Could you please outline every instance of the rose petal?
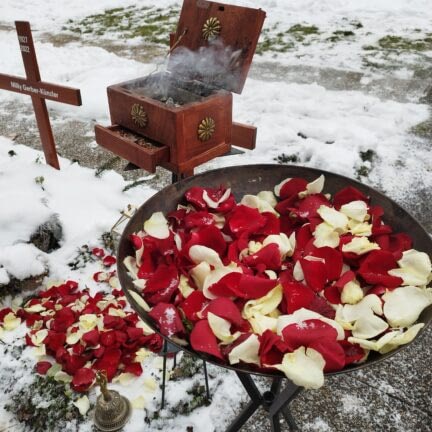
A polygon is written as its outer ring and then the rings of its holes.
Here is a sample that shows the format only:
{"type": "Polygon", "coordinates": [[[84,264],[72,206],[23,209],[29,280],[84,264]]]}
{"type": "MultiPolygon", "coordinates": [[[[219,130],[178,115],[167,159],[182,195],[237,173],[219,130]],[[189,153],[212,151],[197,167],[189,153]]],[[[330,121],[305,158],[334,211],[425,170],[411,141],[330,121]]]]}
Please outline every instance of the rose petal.
{"type": "Polygon", "coordinates": [[[85,394],[84,396],[78,399],[73,402],[73,405],[77,407],[79,411],[82,416],[85,416],[90,408],[90,403],[88,398],[85,394]]]}
{"type": "Polygon", "coordinates": [[[196,264],[200,264],[202,262],[206,262],[210,265],[214,267],[222,267],[223,265],[218,253],[214,250],[208,247],[200,245],[192,245],[189,250],[189,256],[192,261],[196,264]]]}
{"type": "Polygon", "coordinates": [[[237,236],[245,232],[250,233],[254,232],[258,230],[265,225],[266,221],[265,217],[256,209],[251,208],[243,205],[237,205],[231,214],[228,220],[228,225],[232,233],[237,235],[237,236]]]}
{"type": "Polygon", "coordinates": [[[334,195],[333,200],[334,207],[337,209],[340,209],[342,205],[347,204],[354,201],[359,201],[359,200],[363,201],[368,205],[369,199],[364,194],[357,189],[351,186],[348,186],[339,191],[334,195]]]}
{"type": "Polygon", "coordinates": [[[207,315],[208,323],[214,335],[220,340],[222,344],[229,344],[233,342],[240,336],[240,332],[233,333],[232,335],[230,330],[231,324],[230,322],[208,311],[207,315]]]}
{"type": "Polygon", "coordinates": [[[422,286],[427,284],[430,279],[432,268],[431,262],[429,257],[426,253],[417,251],[413,249],[403,252],[402,257],[398,262],[400,268],[387,271],[392,276],[403,278],[403,285],[407,285],[422,286]]]}
{"type": "Polygon", "coordinates": [[[380,249],[379,244],[372,242],[370,242],[368,238],[364,237],[353,237],[350,242],[347,243],[342,246],[342,252],[347,253],[353,253],[359,255],[363,255],[371,251],[375,250],[380,249]]]}
{"type": "Polygon", "coordinates": [[[282,364],[273,366],[285,373],[286,376],[296,385],[311,389],[319,389],[324,383],[324,379],[323,370],[325,366],[325,361],[322,355],[317,351],[311,348],[299,347],[295,352],[284,354],[282,364]]]}
{"type": "Polygon", "coordinates": [[[207,320],[201,320],[196,323],[192,330],[190,337],[190,342],[192,347],[195,351],[204,352],[212,355],[222,360],[223,357],[218,346],[217,340],[211,329],[209,324],[207,320]]]}
{"type": "Polygon", "coordinates": [[[37,363],[35,367],[36,368],[36,372],[41,375],[46,375],[47,371],[52,367],[52,364],[50,362],[46,361],[41,361],[37,363]]]}
{"type": "Polygon", "coordinates": [[[223,297],[221,297],[211,301],[205,309],[202,316],[206,317],[207,312],[210,312],[218,316],[227,320],[231,323],[237,325],[235,326],[241,327],[243,323],[243,319],[239,309],[231,299],[223,297]]]}
{"type": "Polygon", "coordinates": [[[236,364],[240,362],[251,363],[260,366],[260,359],[258,354],[260,345],[259,340],[257,335],[251,334],[248,338],[236,346],[232,349],[228,356],[230,364],[236,364]]]}
{"type": "Polygon", "coordinates": [[[180,316],[175,306],[171,304],[163,303],[159,303],[150,311],[149,316],[155,320],[158,324],[159,330],[162,334],[169,337],[177,334],[185,332],[180,316]]]}
{"type": "Polygon", "coordinates": [[[81,368],[76,371],[73,377],[71,384],[72,388],[76,391],[81,392],[87,391],[91,385],[92,385],[96,378],[95,372],[89,368],[81,368]]]}
{"type": "Polygon", "coordinates": [[[204,295],[201,291],[195,291],[189,295],[182,303],[180,303],[179,307],[183,312],[186,318],[190,321],[194,322],[200,320],[202,317],[198,315],[205,307],[209,301],[204,295]]]}
{"type": "Polygon", "coordinates": [[[289,178],[282,181],[282,182],[275,186],[274,191],[275,195],[279,197],[282,201],[293,196],[297,197],[298,193],[305,190],[307,186],[307,181],[301,178],[289,178]]]}
{"type": "Polygon", "coordinates": [[[168,222],[162,212],[155,212],[149,219],[145,221],[144,225],[144,229],[147,234],[157,239],[165,239],[169,237],[170,233],[168,226],[168,222]]]}
{"type": "Polygon", "coordinates": [[[357,338],[365,339],[369,339],[377,336],[387,330],[389,326],[387,322],[373,314],[368,314],[357,319],[352,329],[352,335],[357,338]]]}
{"type": "Polygon", "coordinates": [[[388,292],[382,296],[384,303],[383,311],[387,320],[392,327],[408,327],[416,321],[423,310],[432,303],[432,290],[411,286],[405,286],[407,287],[396,288],[395,290],[388,292]]]}

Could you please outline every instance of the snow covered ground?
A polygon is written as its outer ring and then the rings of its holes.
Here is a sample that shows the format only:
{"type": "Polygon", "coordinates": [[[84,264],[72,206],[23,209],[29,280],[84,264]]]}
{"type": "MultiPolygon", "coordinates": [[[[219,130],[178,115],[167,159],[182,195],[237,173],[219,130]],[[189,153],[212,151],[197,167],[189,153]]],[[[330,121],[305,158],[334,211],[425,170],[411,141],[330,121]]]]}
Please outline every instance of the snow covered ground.
{"type": "MultiPolygon", "coordinates": [[[[201,167],[198,171],[229,165],[252,163],[292,163],[324,169],[359,179],[378,188],[410,209],[432,230],[430,212],[427,203],[432,185],[430,135],[412,133],[430,119],[430,106],[420,102],[431,82],[432,40],[432,10],[428,0],[295,0],[288,2],[282,0],[232,1],[231,3],[264,8],[267,17],[259,51],[242,95],[234,95],[234,117],[236,121],[254,124],[258,127],[257,149],[244,155],[217,159],[201,167]]],[[[106,171],[97,178],[93,169],[62,159],[60,173],[41,163],[42,152],[20,144],[22,138],[0,137],[0,288],[12,277],[22,279],[49,270],[48,280],[74,279],[97,288],[91,279],[95,264],[74,271],[68,265],[82,245],[100,246],[100,236],[111,227],[128,204],[139,205],[164,185],[145,173],[149,182],[122,192],[129,183],[118,172],[106,171]],[[49,254],[43,253],[27,243],[32,232],[55,213],[63,226],[61,248],[49,254]]],[[[181,2],[168,0],[149,1],[111,0],[90,1],[41,0],[1,0],[0,5],[0,53],[0,72],[23,76],[24,71],[13,24],[13,20],[29,20],[32,24],[41,74],[44,80],[81,88],[83,103],[81,108],[48,102],[54,125],[60,128],[70,120],[75,120],[86,126],[75,135],[88,135],[88,141],[79,144],[92,150],[95,146],[91,130],[95,121],[109,124],[106,89],[108,85],[151,73],[166,47],[155,45],[147,33],[127,40],[118,20],[89,18],[108,9],[123,8],[108,15],[120,16],[129,10],[143,22],[158,8],[174,17],[162,23],[168,31],[181,2]]],[[[195,410],[191,415],[152,423],[147,430],[179,431],[193,425],[195,431],[222,430],[224,423],[238,411],[243,394],[233,374],[212,367],[213,404],[195,410]]],[[[21,427],[3,406],[11,400],[6,390],[11,377],[16,377],[15,390],[30,383],[32,358],[28,348],[18,362],[6,342],[0,349],[0,428],[19,431],[21,427]],[[21,377],[10,369],[11,364],[24,369],[21,377]]],[[[0,131],[9,136],[33,119],[28,97],[0,90],[0,131]]],[[[159,360],[151,356],[145,363],[146,374],[131,385],[115,387],[132,398],[145,395],[147,415],[157,408],[160,391],[142,384],[153,373],[159,376],[159,360]]],[[[169,406],[174,406],[193,384],[192,380],[170,383],[168,398],[169,406]]],[[[335,430],[317,415],[303,424],[305,430],[335,430]]],[[[141,430],[146,411],[136,409],[126,431],[141,430]]],[[[4,341],[20,345],[25,331],[22,325],[4,341]]],[[[395,416],[388,420],[394,430],[412,430],[395,416]]],[[[353,395],[343,403],[342,411],[349,416],[351,403],[358,404],[353,395]]],[[[30,122],[31,146],[38,148],[38,135],[30,122]]],[[[88,419],[78,427],[80,431],[90,430],[92,422],[88,419]]],[[[96,397],[93,391],[89,397],[93,403],[96,397]]],[[[377,421],[385,421],[385,411],[377,421]]],[[[6,297],[4,305],[13,300],[6,297]]]]}

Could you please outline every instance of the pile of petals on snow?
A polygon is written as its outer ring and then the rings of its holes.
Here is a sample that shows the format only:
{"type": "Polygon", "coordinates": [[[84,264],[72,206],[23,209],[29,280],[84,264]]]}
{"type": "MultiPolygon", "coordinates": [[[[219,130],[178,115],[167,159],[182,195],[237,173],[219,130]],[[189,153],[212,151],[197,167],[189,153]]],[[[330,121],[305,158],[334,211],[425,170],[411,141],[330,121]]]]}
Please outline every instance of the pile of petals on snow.
{"type": "Polygon", "coordinates": [[[40,360],[36,365],[36,371],[40,374],[52,376],[58,381],[69,383],[74,390],[81,392],[88,390],[95,381],[95,371],[105,371],[109,380],[120,374],[132,374],[138,377],[142,372],[141,359],[145,357],[144,346],[157,353],[162,349],[162,339],[140,320],[136,313],[125,311],[126,301],[120,290],[113,290],[113,294],[97,293],[92,297],[87,290],[79,290],[76,282],[68,281],[58,286],[54,286],[41,292],[22,307],[14,311],[8,307],[0,312],[0,321],[5,330],[14,330],[23,320],[30,329],[26,336],[26,344],[35,347],[36,355],[40,360]]]}
{"type": "Polygon", "coordinates": [[[143,230],[130,236],[136,253],[126,258],[124,263],[139,294],[132,291],[134,297],[158,324],[162,334],[232,365],[242,362],[258,368],[277,368],[296,384],[309,388],[319,388],[324,382],[324,372],[338,371],[351,364],[365,361],[370,350],[385,353],[411,341],[424,325],[415,323],[423,309],[432,303],[432,290],[426,287],[431,278],[431,262],[426,254],[412,249],[412,240],[405,233],[393,233],[392,228],[383,222],[383,209],[354,187],[346,187],[331,197],[322,193],[325,181],[323,176],[310,183],[301,178],[287,179],[270,191],[263,191],[256,195],[245,195],[238,204],[229,189],[193,187],[185,193],[185,202],[167,216],[158,211],[144,222],[143,230]]]}

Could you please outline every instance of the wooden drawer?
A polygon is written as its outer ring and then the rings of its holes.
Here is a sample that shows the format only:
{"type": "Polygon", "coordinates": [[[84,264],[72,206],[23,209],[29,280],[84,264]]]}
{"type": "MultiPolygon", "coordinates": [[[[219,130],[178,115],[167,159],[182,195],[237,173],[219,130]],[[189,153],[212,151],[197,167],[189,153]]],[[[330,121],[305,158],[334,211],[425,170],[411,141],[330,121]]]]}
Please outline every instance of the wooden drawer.
{"type": "Polygon", "coordinates": [[[169,147],[157,143],[134,133],[129,130],[118,125],[114,125],[107,127],[96,125],[95,128],[96,141],[99,145],[139,167],[154,174],[156,166],[164,162],[168,162],[170,157],[170,151],[169,147]]]}

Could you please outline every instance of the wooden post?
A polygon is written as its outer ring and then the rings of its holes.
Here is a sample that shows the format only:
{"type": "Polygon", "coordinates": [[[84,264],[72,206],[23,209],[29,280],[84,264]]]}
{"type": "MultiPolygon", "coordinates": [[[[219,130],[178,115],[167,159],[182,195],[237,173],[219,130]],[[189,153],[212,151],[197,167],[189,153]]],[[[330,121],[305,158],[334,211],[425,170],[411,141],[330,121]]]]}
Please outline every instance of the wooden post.
{"type": "Polygon", "coordinates": [[[41,81],[31,30],[29,22],[16,21],[15,24],[24,65],[27,78],[25,79],[15,76],[0,74],[0,89],[26,94],[31,96],[32,101],[43,149],[47,163],[56,169],[60,169],[53,135],[45,99],[53,100],[59,102],[80,106],[82,104],[80,90],[72,88],[44,82],[41,81]]]}

